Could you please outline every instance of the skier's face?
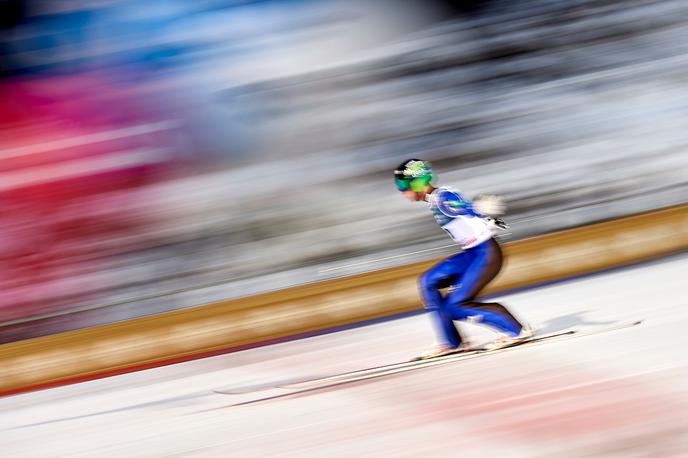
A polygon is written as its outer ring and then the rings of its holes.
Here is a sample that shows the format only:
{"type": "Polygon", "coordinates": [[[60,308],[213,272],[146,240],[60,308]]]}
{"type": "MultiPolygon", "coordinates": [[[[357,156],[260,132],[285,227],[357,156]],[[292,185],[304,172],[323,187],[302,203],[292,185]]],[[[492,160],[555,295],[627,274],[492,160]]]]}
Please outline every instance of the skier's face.
{"type": "Polygon", "coordinates": [[[402,195],[411,201],[421,201],[425,199],[425,192],[417,192],[409,189],[405,191],[401,191],[402,195]]]}

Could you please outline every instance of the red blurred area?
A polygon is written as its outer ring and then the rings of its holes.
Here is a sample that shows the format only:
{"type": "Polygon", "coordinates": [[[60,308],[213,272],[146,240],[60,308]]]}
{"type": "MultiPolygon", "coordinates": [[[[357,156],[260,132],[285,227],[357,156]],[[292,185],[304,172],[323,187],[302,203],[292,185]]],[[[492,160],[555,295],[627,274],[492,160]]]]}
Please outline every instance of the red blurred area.
{"type": "Polygon", "coordinates": [[[70,75],[0,83],[0,99],[3,105],[0,115],[0,263],[0,322],[51,310],[52,297],[76,295],[99,286],[69,279],[77,272],[95,271],[106,257],[129,250],[131,237],[143,233],[154,217],[150,211],[142,211],[147,187],[174,174],[174,139],[177,123],[166,117],[158,102],[154,111],[146,107],[146,98],[130,89],[115,86],[96,76],[70,75]]]}

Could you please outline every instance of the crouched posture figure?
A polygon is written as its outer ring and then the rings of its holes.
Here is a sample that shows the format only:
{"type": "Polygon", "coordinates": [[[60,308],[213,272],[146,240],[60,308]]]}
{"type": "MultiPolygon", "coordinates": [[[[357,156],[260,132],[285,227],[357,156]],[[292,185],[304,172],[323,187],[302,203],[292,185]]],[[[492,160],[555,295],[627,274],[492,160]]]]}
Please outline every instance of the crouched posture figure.
{"type": "Polygon", "coordinates": [[[476,301],[477,294],[500,272],[503,260],[501,248],[494,237],[495,230],[507,227],[497,216],[503,212],[503,205],[500,199],[494,196],[483,196],[476,199],[475,205],[458,192],[446,187],[433,187],[434,176],[429,162],[416,159],[411,159],[401,164],[394,172],[396,186],[410,201],[425,201],[440,226],[462,248],[461,252],[442,261],[420,276],[419,283],[420,292],[426,309],[431,313],[439,338],[439,344],[422,354],[421,357],[433,357],[448,353],[467,349],[468,345],[454,324],[454,320],[468,320],[491,326],[502,335],[484,348],[495,349],[510,345],[533,335],[533,329],[517,320],[503,305],[495,302],[485,303],[476,301]],[[448,287],[448,293],[443,296],[440,290],[448,287]]]}

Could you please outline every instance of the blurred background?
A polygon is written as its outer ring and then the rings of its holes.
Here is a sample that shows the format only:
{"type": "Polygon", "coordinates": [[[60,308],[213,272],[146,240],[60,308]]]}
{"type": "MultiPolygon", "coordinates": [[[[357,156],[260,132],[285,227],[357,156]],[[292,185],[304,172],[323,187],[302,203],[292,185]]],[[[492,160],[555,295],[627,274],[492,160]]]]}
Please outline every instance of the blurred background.
{"type": "Polygon", "coordinates": [[[685,202],[688,195],[688,90],[688,4],[680,0],[573,1],[497,0],[492,1],[330,0],[147,0],[1,0],[0,9],[0,343],[126,319],[437,257],[457,251],[421,204],[411,205],[394,189],[391,170],[406,158],[419,157],[432,161],[442,184],[454,186],[469,195],[494,192],[507,198],[512,240],[685,202]]]}

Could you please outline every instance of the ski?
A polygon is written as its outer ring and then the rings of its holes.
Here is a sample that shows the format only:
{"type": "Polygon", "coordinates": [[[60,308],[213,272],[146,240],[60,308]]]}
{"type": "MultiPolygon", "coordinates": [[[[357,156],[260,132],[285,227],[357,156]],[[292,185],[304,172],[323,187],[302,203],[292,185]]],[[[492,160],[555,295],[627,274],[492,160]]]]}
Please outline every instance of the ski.
{"type": "Polygon", "coordinates": [[[258,390],[242,389],[217,389],[212,391],[219,394],[246,394],[255,391],[274,389],[289,390],[276,395],[238,403],[231,406],[244,405],[293,395],[374,378],[387,376],[413,370],[456,362],[503,352],[516,350],[524,346],[541,344],[560,338],[568,337],[572,338],[596,335],[637,326],[643,322],[642,320],[627,322],[622,322],[615,325],[589,331],[571,330],[561,331],[533,337],[496,350],[483,350],[479,349],[470,351],[450,354],[427,359],[413,360],[376,366],[341,373],[323,377],[304,379],[293,379],[290,383],[274,384],[261,384],[258,390]]]}
{"type": "Polygon", "coordinates": [[[460,361],[516,349],[525,346],[538,344],[562,337],[588,336],[632,327],[641,324],[642,320],[630,322],[624,322],[601,329],[584,332],[577,330],[569,330],[534,336],[528,339],[494,350],[483,350],[479,349],[467,352],[445,355],[427,359],[414,360],[347,372],[331,376],[282,385],[277,387],[295,390],[306,390],[358,381],[376,377],[380,377],[408,371],[460,361]]]}
{"type": "Polygon", "coordinates": [[[314,385],[329,384],[337,384],[343,381],[353,381],[400,372],[449,363],[470,359],[484,355],[496,353],[511,348],[545,341],[564,336],[569,336],[574,334],[578,331],[572,330],[567,330],[538,336],[534,336],[530,338],[499,349],[493,350],[476,349],[463,352],[458,352],[430,358],[421,359],[415,358],[408,361],[383,365],[350,371],[330,376],[280,385],[279,388],[294,389],[308,389],[314,385]]]}

